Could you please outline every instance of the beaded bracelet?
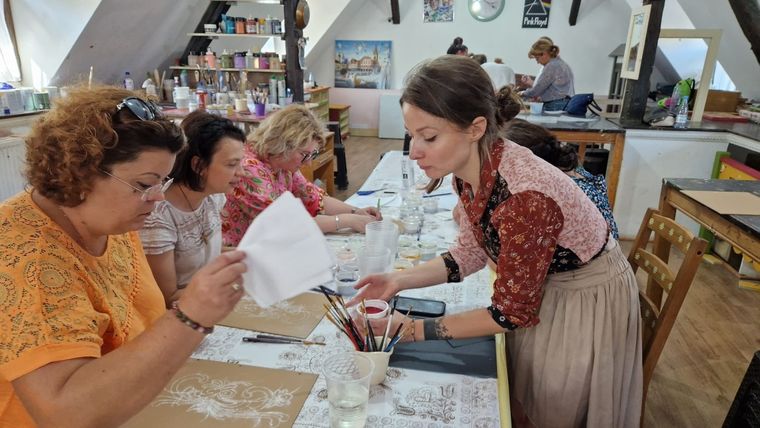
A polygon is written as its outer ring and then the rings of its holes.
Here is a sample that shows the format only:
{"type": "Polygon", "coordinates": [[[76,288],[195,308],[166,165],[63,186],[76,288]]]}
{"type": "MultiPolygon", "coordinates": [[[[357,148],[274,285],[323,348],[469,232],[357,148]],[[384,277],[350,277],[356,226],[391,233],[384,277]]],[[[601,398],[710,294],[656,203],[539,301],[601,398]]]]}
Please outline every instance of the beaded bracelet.
{"type": "Polygon", "coordinates": [[[175,300],[172,304],[172,309],[177,317],[180,321],[194,330],[206,335],[211,334],[214,330],[214,326],[208,327],[203,326],[189,318],[186,314],[179,309],[178,302],[175,300]]]}

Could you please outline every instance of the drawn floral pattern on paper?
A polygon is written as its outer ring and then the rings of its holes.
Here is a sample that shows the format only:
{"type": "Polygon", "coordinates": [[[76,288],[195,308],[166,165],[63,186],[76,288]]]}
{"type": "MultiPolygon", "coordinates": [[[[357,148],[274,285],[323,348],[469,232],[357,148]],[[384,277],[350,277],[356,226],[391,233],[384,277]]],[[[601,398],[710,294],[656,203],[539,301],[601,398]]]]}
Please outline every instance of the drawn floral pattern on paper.
{"type": "Polygon", "coordinates": [[[275,319],[279,322],[294,325],[305,320],[311,316],[309,308],[304,305],[299,304],[288,301],[283,301],[265,308],[259,307],[251,297],[244,297],[238,304],[236,311],[241,314],[245,314],[248,318],[275,319]]]}
{"type": "Polygon", "coordinates": [[[210,418],[215,420],[236,419],[250,419],[255,426],[262,425],[275,427],[289,420],[285,408],[291,405],[296,390],[291,391],[284,388],[272,389],[256,385],[250,382],[221,379],[212,379],[207,374],[197,373],[178,378],[165,388],[164,392],[152,403],[153,407],[164,406],[188,406],[187,411],[201,414],[204,420],[210,418]]]}

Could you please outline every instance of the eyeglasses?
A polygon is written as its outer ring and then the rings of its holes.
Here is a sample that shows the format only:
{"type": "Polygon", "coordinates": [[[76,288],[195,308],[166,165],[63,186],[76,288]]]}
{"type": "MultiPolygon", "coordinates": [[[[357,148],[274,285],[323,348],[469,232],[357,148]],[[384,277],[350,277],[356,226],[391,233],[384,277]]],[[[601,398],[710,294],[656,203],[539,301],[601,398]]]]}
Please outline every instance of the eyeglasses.
{"type": "Polygon", "coordinates": [[[303,154],[302,160],[301,163],[305,163],[308,160],[312,160],[316,159],[319,155],[320,153],[319,149],[315,149],[314,151],[307,153],[303,154]]]}
{"type": "Polygon", "coordinates": [[[117,104],[117,112],[121,111],[123,108],[127,108],[131,113],[139,119],[144,121],[147,120],[154,120],[160,116],[159,110],[157,106],[151,102],[147,102],[137,97],[128,97],[123,99],[121,103],[117,104]]]}
{"type": "Polygon", "coordinates": [[[174,178],[167,178],[164,182],[151,186],[146,189],[141,189],[134,186],[128,182],[106,171],[101,169],[100,171],[105,174],[130,187],[137,193],[139,193],[142,201],[147,201],[149,198],[154,197],[160,194],[164,194],[169,188],[173,182],[174,178]]]}

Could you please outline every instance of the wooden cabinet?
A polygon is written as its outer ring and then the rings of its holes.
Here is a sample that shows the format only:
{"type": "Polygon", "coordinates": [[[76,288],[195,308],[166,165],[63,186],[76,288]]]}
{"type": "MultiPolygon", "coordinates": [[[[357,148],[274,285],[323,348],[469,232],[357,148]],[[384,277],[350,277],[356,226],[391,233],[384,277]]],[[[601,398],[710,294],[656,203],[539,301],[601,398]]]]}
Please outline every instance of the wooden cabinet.
{"type": "Polygon", "coordinates": [[[318,179],[324,184],[324,188],[330,196],[335,195],[334,182],[334,134],[331,132],[325,132],[325,144],[321,149],[318,157],[300,168],[301,172],[308,181],[313,182],[318,179]]]}
{"type": "Polygon", "coordinates": [[[329,121],[329,91],[330,87],[317,87],[303,90],[308,98],[305,100],[313,111],[321,121],[325,122],[329,121]]]}
{"type": "Polygon", "coordinates": [[[340,104],[329,104],[329,117],[330,121],[336,122],[340,122],[341,137],[341,141],[345,140],[350,136],[349,125],[350,120],[349,117],[349,113],[350,105],[340,104]]]}

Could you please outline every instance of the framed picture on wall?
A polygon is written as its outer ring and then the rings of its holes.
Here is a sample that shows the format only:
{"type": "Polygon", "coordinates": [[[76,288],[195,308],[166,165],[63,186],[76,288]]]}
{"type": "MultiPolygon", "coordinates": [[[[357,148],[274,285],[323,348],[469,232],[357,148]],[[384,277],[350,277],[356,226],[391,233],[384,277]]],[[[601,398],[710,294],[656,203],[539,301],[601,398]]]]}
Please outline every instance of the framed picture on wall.
{"type": "Polygon", "coordinates": [[[638,79],[646,36],[651,5],[645,5],[640,8],[633,10],[630,20],[623,59],[621,77],[634,80],[638,79]]]}
{"type": "Polygon", "coordinates": [[[423,22],[427,23],[442,22],[453,22],[454,16],[454,0],[423,0],[423,22]]]}
{"type": "Polygon", "coordinates": [[[335,40],[335,87],[348,88],[383,89],[389,89],[390,85],[391,55],[391,41],[379,41],[365,40],[361,41],[351,40],[335,40]]]}

